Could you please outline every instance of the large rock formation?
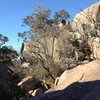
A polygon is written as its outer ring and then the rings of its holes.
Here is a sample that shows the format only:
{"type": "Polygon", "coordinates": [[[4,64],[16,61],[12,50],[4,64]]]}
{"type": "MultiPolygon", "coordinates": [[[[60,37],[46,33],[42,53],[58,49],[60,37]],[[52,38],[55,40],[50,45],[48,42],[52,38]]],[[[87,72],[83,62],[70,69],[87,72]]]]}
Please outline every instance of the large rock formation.
{"type": "MultiPolygon", "coordinates": [[[[73,29],[77,30],[76,29],[79,29],[81,26],[85,24],[90,26],[93,27],[95,26],[94,24],[96,23],[99,23],[99,25],[100,25],[100,2],[98,2],[87,8],[76,15],[74,19],[72,25],[73,29]]],[[[100,26],[99,27],[100,27],[100,26]]]]}
{"type": "Polygon", "coordinates": [[[100,60],[95,60],[97,61],[90,62],[90,63],[85,65],[81,65],[77,67],[72,70],[68,71],[68,75],[64,76],[67,78],[63,80],[60,84],[61,85],[56,86],[52,91],[57,91],[55,92],[47,93],[36,97],[34,98],[28,99],[31,100],[99,100],[100,98],[99,94],[100,92],[100,71],[99,73],[100,67],[100,60]]]}
{"type": "Polygon", "coordinates": [[[82,39],[86,39],[87,37],[86,43],[88,40],[88,46],[90,47],[91,53],[92,53],[90,58],[93,59],[100,59],[100,51],[99,53],[100,45],[99,46],[100,38],[100,2],[98,2],[96,3],[82,11],[76,15],[73,21],[72,26],[73,30],[77,30],[75,32],[75,36],[79,41],[79,42],[81,41],[82,43],[82,39]]]}
{"type": "Polygon", "coordinates": [[[59,79],[59,84],[56,88],[57,90],[61,90],[65,88],[72,83],[77,82],[85,82],[97,80],[100,80],[100,75],[99,71],[100,67],[100,60],[95,60],[97,61],[93,61],[89,63],[84,65],[80,65],[75,68],[71,70],[68,70],[63,73],[59,79]],[[63,78],[64,77],[66,78],[63,78]]]}

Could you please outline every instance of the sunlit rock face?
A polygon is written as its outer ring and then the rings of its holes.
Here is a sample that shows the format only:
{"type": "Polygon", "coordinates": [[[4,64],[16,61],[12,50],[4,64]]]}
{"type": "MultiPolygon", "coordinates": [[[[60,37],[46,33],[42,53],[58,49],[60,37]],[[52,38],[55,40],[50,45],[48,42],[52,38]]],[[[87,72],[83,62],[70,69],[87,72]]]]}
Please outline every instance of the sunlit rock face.
{"type": "Polygon", "coordinates": [[[75,36],[81,41],[82,36],[83,36],[87,35],[88,37],[88,41],[87,39],[88,43],[89,47],[90,45],[91,55],[91,59],[100,59],[100,2],[98,2],[94,4],[82,11],[76,15],[72,23],[72,27],[75,32],[76,30],[75,36]]]}
{"type": "Polygon", "coordinates": [[[82,24],[90,25],[90,26],[94,27],[95,22],[99,22],[100,24],[100,2],[98,2],[96,3],[82,11],[76,15],[73,21],[72,25],[73,29],[77,29],[77,28],[81,27],[82,24]]]}
{"type": "Polygon", "coordinates": [[[93,37],[88,39],[88,43],[92,52],[91,58],[93,59],[94,57],[96,59],[100,59],[100,37],[93,37]],[[92,58],[92,57],[93,57],[93,58],[92,58]]]}

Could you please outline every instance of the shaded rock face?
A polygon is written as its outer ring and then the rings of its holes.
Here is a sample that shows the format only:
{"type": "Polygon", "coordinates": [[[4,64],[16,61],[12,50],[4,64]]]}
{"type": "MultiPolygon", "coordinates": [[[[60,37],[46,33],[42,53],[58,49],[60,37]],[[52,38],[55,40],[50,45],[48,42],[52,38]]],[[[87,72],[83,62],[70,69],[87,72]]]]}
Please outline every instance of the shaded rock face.
{"type": "Polygon", "coordinates": [[[6,89],[9,88],[10,83],[9,82],[9,77],[8,70],[6,66],[4,64],[0,63],[0,88],[6,89]]]}
{"type": "Polygon", "coordinates": [[[70,85],[66,88],[63,90],[58,91],[44,94],[33,98],[28,99],[31,100],[100,100],[100,94],[99,96],[100,90],[100,80],[96,80],[98,81],[93,81],[80,83],[76,82],[70,85]]]}
{"type": "Polygon", "coordinates": [[[73,29],[76,29],[80,27],[84,24],[89,25],[92,27],[96,26],[95,25],[94,26],[95,22],[100,23],[100,2],[98,2],[94,4],[88,8],[87,8],[76,15],[73,21],[72,25],[73,29]]]}
{"type": "MultiPolygon", "coordinates": [[[[93,5],[77,14],[74,19],[72,25],[73,29],[77,30],[78,28],[81,32],[82,33],[78,32],[68,32],[73,35],[70,35],[75,38],[80,39],[81,42],[82,40],[81,41],[82,37],[83,36],[85,35],[84,28],[85,27],[90,26],[94,28],[95,28],[95,24],[96,22],[99,26],[100,28],[100,2],[98,2],[94,4],[93,5]]],[[[60,53],[59,52],[61,48],[62,48],[64,47],[59,47],[59,43],[63,45],[61,38],[57,38],[51,37],[53,38],[45,38],[45,39],[43,38],[39,39],[39,42],[35,41],[28,42],[24,42],[22,48],[21,52],[25,54],[27,57],[28,55],[26,54],[29,54],[31,56],[32,53],[29,53],[32,49],[30,46],[32,45],[35,46],[39,45],[38,46],[36,49],[38,48],[39,46],[39,49],[43,52],[44,52],[43,47],[44,46],[46,49],[46,54],[48,54],[48,55],[53,57],[54,61],[60,61],[58,60],[62,57],[59,56],[60,53]],[[40,41],[41,43],[39,43],[40,41]],[[40,44],[44,44],[42,45],[40,44]]],[[[65,22],[67,21],[63,21],[61,22],[60,22],[58,26],[61,27],[66,26],[66,24],[69,24],[65,22]]],[[[41,57],[45,58],[45,55],[41,54],[44,55],[41,57]]],[[[100,33],[99,29],[97,33],[100,33]]],[[[88,33],[87,31],[86,34],[88,33]]],[[[61,35],[63,35],[62,33],[61,35]]],[[[38,50],[34,50],[36,51],[38,50]]],[[[90,36],[90,33],[89,34],[90,36]]]]}
{"type": "Polygon", "coordinates": [[[77,67],[71,70],[66,71],[63,73],[59,79],[60,84],[57,86],[56,86],[54,90],[61,90],[65,88],[67,88],[65,87],[71,84],[71,83],[78,82],[85,82],[89,81],[100,80],[100,71],[99,73],[100,67],[100,60],[96,60],[94,61],[93,61],[87,64],[77,66],[77,67]],[[64,79],[62,78],[65,77],[64,79]]]}

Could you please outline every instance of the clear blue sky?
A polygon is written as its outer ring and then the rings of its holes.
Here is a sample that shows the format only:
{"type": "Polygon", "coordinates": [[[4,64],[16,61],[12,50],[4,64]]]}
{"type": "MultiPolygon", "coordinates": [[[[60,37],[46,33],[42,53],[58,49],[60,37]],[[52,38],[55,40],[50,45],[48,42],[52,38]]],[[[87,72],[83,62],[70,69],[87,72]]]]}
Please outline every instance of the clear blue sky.
{"type": "Polygon", "coordinates": [[[58,11],[61,9],[66,9],[64,10],[68,11],[71,16],[72,20],[73,19],[75,15],[79,10],[77,9],[84,9],[96,2],[100,1],[98,0],[0,0],[0,34],[2,34],[8,37],[9,38],[9,42],[5,45],[10,45],[14,47],[16,50],[20,50],[21,45],[22,41],[18,42],[17,41],[18,38],[17,35],[18,32],[23,32],[24,30],[25,29],[21,26],[22,24],[22,22],[25,17],[26,16],[30,14],[31,14],[32,11],[34,6],[39,5],[37,4],[41,4],[47,9],[51,9],[53,12],[58,11]]]}

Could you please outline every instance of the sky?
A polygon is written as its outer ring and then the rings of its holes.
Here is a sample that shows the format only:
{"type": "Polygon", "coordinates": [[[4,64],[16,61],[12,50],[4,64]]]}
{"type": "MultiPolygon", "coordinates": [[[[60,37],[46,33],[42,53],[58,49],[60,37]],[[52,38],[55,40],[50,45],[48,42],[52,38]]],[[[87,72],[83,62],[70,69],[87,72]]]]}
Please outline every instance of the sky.
{"type": "Polygon", "coordinates": [[[17,34],[18,32],[22,32],[26,29],[22,27],[22,23],[24,18],[32,13],[33,9],[36,5],[41,5],[45,8],[47,9],[51,9],[53,12],[58,11],[62,9],[64,9],[71,15],[71,19],[73,19],[75,15],[79,12],[79,9],[82,9],[83,10],[93,4],[97,2],[99,2],[99,0],[0,0],[0,34],[7,36],[9,38],[9,42],[5,44],[8,46],[12,46],[15,50],[20,51],[21,46],[22,42],[22,41],[21,39],[18,43],[18,38],[17,34]]]}

